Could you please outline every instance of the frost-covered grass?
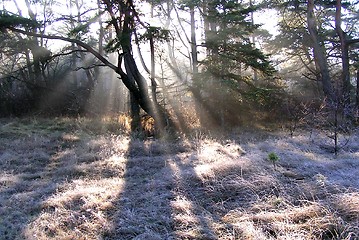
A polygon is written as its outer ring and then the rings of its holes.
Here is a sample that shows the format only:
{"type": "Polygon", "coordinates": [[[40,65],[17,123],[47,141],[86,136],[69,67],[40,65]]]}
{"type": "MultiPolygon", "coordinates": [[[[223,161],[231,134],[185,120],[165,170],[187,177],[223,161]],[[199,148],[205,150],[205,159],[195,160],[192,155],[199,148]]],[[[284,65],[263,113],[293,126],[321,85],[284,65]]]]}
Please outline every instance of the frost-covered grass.
{"type": "Polygon", "coordinates": [[[126,133],[123,127],[118,127],[114,122],[64,118],[51,120],[45,119],[0,119],[0,239],[359,239],[359,132],[354,132],[336,157],[332,152],[330,139],[321,133],[303,132],[291,138],[282,132],[246,131],[237,130],[233,133],[216,137],[198,133],[174,140],[140,140],[126,133]],[[267,156],[272,152],[280,158],[275,169],[267,156]]]}

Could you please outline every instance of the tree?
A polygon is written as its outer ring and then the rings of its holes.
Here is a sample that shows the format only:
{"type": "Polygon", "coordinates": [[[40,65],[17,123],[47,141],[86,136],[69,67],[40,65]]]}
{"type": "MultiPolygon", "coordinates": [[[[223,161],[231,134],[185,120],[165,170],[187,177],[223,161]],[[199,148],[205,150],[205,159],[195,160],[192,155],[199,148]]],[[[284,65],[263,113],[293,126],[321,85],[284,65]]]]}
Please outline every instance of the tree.
{"type": "Polygon", "coordinates": [[[116,37],[110,41],[107,47],[114,52],[118,52],[118,64],[117,66],[107,60],[102,51],[99,51],[81,39],[55,35],[40,34],[33,31],[28,31],[25,24],[29,22],[35,22],[35,19],[29,20],[19,16],[15,16],[7,13],[2,14],[0,21],[1,31],[5,33],[18,33],[37,38],[60,40],[75,44],[92,54],[105,65],[119,74],[122,81],[129,90],[131,94],[131,107],[133,120],[133,128],[137,128],[139,123],[139,115],[140,107],[146,112],[156,119],[161,117],[157,112],[152,100],[148,94],[148,89],[146,81],[139,71],[133,56],[132,49],[132,36],[138,24],[145,28],[149,27],[141,21],[132,1],[114,1],[106,0],[102,2],[105,4],[107,13],[110,17],[109,24],[115,29],[116,37]]]}
{"type": "Polygon", "coordinates": [[[343,101],[343,98],[350,102],[350,90],[352,87],[349,80],[350,66],[350,56],[352,50],[348,47],[351,42],[355,42],[356,28],[356,22],[355,17],[350,17],[355,11],[353,5],[347,2],[343,3],[323,0],[324,1],[309,1],[306,3],[295,0],[279,1],[274,4],[280,13],[282,19],[279,24],[281,33],[276,38],[274,42],[278,45],[278,48],[284,47],[290,51],[289,57],[298,59],[297,66],[303,65],[308,71],[302,74],[309,79],[321,83],[321,90],[329,101],[343,101]],[[345,7],[346,16],[344,19],[341,9],[345,7]],[[337,74],[341,74],[341,79],[337,79],[337,74]],[[335,28],[331,23],[335,22],[335,28]],[[340,71],[338,63],[341,63],[340,71]],[[346,30],[341,29],[344,25],[346,30]]]}
{"type": "Polygon", "coordinates": [[[335,9],[336,7],[335,18],[335,29],[339,38],[340,44],[341,57],[342,67],[342,96],[343,100],[346,104],[348,107],[350,104],[351,93],[350,72],[350,67],[349,46],[352,44],[357,43],[359,42],[359,38],[357,39],[350,39],[347,34],[342,28],[342,1],[340,0],[336,0],[335,9]]]}
{"type": "Polygon", "coordinates": [[[259,26],[252,24],[249,14],[257,8],[237,1],[228,1],[202,0],[190,1],[186,0],[176,1],[162,1],[158,6],[164,12],[166,28],[170,28],[172,37],[180,40],[172,44],[168,43],[168,52],[169,58],[168,65],[178,79],[187,86],[193,97],[198,110],[197,114],[203,123],[213,122],[224,126],[230,118],[235,119],[240,113],[236,108],[242,101],[246,93],[260,87],[255,85],[250,73],[247,69],[256,69],[263,80],[274,73],[267,56],[257,49],[250,40],[251,32],[259,26]],[[181,65],[186,67],[181,70],[181,65]],[[170,15],[173,10],[173,16],[170,15]]]}
{"type": "MultiPolygon", "coordinates": [[[[209,1],[205,1],[201,4],[204,23],[204,31],[205,37],[204,45],[207,55],[205,59],[201,61],[202,71],[198,77],[201,82],[195,83],[199,89],[206,91],[211,97],[205,101],[215,100],[221,107],[213,110],[217,122],[224,126],[228,120],[239,114],[237,109],[240,102],[247,98],[259,89],[261,89],[264,93],[266,88],[260,88],[260,82],[254,80],[251,71],[245,71],[250,68],[257,71],[261,74],[262,80],[272,76],[275,71],[270,62],[265,54],[254,46],[250,39],[251,33],[260,26],[253,24],[250,15],[257,8],[252,4],[245,4],[241,2],[230,0],[213,0],[209,1]]],[[[215,102],[210,105],[215,105],[215,102]]]]}
{"type": "Polygon", "coordinates": [[[323,44],[319,38],[316,18],[315,17],[314,9],[315,5],[314,4],[314,0],[308,0],[307,7],[307,22],[309,34],[312,44],[314,55],[315,62],[317,67],[320,74],[321,80],[323,87],[323,91],[325,95],[329,101],[335,101],[335,98],[331,81],[328,64],[326,56],[326,51],[323,44]]]}
{"type": "Polygon", "coordinates": [[[157,26],[153,26],[143,21],[141,15],[132,0],[110,0],[96,1],[93,6],[85,9],[80,7],[82,0],[69,0],[77,9],[75,13],[69,14],[61,14],[55,18],[57,25],[66,24],[67,28],[62,28],[62,33],[58,31],[33,31],[25,24],[30,20],[36,23],[38,19],[28,19],[8,13],[3,15],[0,20],[1,30],[4,34],[15,34],[20,37],[29,37],[35,39],[61,40],[71,44],[63,54],[72,54],[72,68],[82,68],[87,74],[88,82],[93,86],[99,71],[98,65],[107,66],[116,73],[130,92],[131,100],[131,113],[133,120],[133,129],[139,126],[141,109],[155,118],[157,123],[164,122],[165,111],[159,102],[161,98],[159,92],[167,84],[173,84],[175,81],[173,76],[164,82],[165,77],[159,78],[156,74],[156,57],[161,56],[161,63],[167,63],[169,67],[180,80],[176,82],[177,86],[181,84],[186,86],[195,98],[202,104],[201,108],[205,109],[212,114],[214,119],[222,124],[233,115],[239,115],[236,107],[247,96],[264,96],[268,89],[259,85],[267,80],[274,70],[271,66],[267,56],[254,46],[250,39],[251,34],[256,27],[250,19],[250,14],[257,8],[251,4],[240,3],[234,0],[208,0],[186,1],[163,0],[159,1],[146,1],[151,3],[153,17],[156,9],[161,9],[163,15],[156,12],[156,16],[164,16],[165,20],[163,25],[167,30],[157,26]],[[132,44],[142,42],[149,43],[151,55],[150,79],[152,94],[149,94],[149,86],[145,76],[141,72],[135,61],[135,55],[132,44]],[[80,55],[84,60],[88,58],[88,54],[92,54],[97,60],[99,64],[86,66],[75,65],[75,58],[80,55]],[[169,40],[167,44],[168,48],[168,58],[164,60],[161,48],[156,42],[169,40]],[[90,25],[95,22],[99,22],[98,36],[89,31],[90,25]],[[252,69],[256,69],[263,82],[253,81],[252,76],[252,69]],[[109,55],[117,55],[117,63],[111,62],[109,55]],[[235,104],[228,106],[232,99],[235,104]],[[200,30],[204,33],[201,40],[200,30]],[[221,107],[215,106],[219,102],[221,107]],[[203,20],[201,26],[200,16],[203,20]],[[156,86],[160,82],[161,87],[156,86]]]}

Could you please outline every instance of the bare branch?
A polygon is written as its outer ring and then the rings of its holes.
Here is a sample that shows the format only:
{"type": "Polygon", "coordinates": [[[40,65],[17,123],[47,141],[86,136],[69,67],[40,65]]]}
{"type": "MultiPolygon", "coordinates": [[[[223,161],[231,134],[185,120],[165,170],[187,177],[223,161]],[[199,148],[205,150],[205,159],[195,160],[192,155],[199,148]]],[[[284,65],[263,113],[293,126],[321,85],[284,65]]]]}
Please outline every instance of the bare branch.
{"type": "Polygon", "coordinates": [[[74,43],[82,47],[92,54],[103,63],[107,66],[114,70],[116,73],[120,74],[120,72],[119,68],[110,62],[97,51],[89,45],[79,40],[65,37],[61,36],[51,35],[38,34],[11,27],[7,28],[14,32],[24,34],[29,36],[46,38],[47,39],[60,40],[68,42],[74,43]]]}
{"type": "Polygon", "coordinates": [[[94,64],[86,67],[82,66],[84,67],[77,67],[74,69],[75,71],[82,70],[87,70],[92,69],[96,67],[104,67],[107,65],[103,64],[94,64]]]}
{"type": "Polygon", "coordinates": [[[359,39],[350,39],[345,42],[349,45],[357,43],[359,43],[359,39]]]}

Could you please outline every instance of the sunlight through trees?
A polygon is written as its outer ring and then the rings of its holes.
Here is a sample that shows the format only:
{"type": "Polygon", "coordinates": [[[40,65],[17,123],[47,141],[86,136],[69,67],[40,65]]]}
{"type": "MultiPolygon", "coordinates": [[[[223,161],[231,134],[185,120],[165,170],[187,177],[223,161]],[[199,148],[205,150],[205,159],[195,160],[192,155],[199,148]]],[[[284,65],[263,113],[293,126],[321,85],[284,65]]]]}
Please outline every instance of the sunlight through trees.
{"type": "Polygon", "coordinates": [[[167,127],[185,129],[191,124],[187,111],[196,110],[191,113],[201,126],[216,126],[227,127],[246,123],[253,115],[258,120],[285,114],[289,99],[297,99],[303,102],[328,100],[328,104],[342,106],[340,111],[355,118],[358,104],[355,91],[358,53],[358,40],[356,12],[357,6],[351,2],[321,3],[289,1],[272,2],[268,5],[256,1],[242,2],[230,0],[178,1],[169,0],[155,1],[110,0],[85,2],[80,0],[70,0],[63,2],[52,0],[38,2],[24,1],[3,1],[0,22],[2,43],[1,54],[1,114],[5,116],[13,114],[20,115],[29,112],[40,112],[48,114],[129,114],[132,119],[132,126],[134,130],[140,126],[142,115],[147,114],[155,120],[156,133],[167,127]],[[268,9],[272,15],[275,8],[277,14],[271,18],[278,21],[278,29],[274,37],[254,20],[268,9]]]}

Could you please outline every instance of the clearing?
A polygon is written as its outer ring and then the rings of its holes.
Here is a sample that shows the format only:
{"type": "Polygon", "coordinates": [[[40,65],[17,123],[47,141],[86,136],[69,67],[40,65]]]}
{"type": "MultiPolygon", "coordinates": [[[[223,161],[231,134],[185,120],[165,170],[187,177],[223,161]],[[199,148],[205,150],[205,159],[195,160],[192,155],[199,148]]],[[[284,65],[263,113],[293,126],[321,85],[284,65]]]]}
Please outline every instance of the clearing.
{"type": "Polygon", "coordinates": [[[331,152],[331,139],[318,132],[303,132],[292,137],[283,132],[247,131],[236,130],[229,135],[217,137],[197,132],[191,136],[168,140],[142,140],[123,131],[116,123],[81,119],[58,118],[54,119],[0,119],[0,239],[198,239],[359,239],[359,132],[354,132],[336,157],[331,152]],[[281,159],[274,165],[267,159],[270,152],[281,159]]]}

